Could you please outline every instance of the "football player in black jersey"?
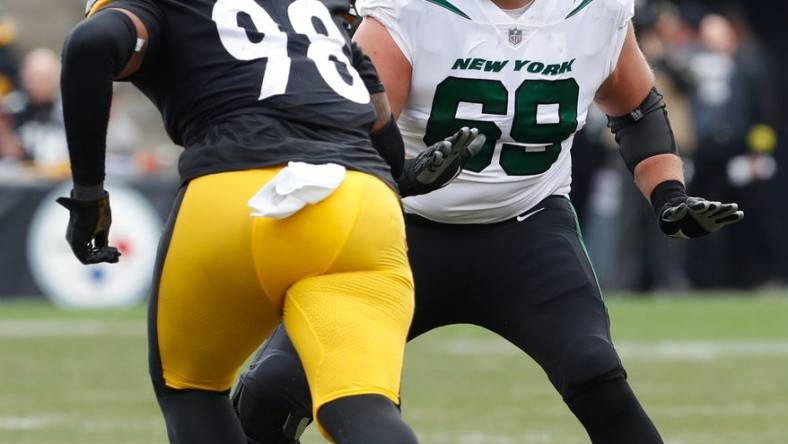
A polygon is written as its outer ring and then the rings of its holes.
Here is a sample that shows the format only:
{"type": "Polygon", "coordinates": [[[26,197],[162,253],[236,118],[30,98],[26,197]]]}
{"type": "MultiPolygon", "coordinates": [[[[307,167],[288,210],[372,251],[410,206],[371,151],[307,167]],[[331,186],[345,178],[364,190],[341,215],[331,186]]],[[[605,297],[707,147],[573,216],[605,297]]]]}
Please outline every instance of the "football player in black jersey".
{"type": "MultiPolygon", "coordinates": [[[[307,371],[318,425],[327,437],[341,443],[414,443],[417,439],[400,418],[397,406],[404,343],[413,312],[413,284],[406,253],[403,219],[392,174],[402,190],[427,192],[448,182],[484,140],[475,130],[464,129],[412,161],[404,162],[401,139],[384,100],[385,96],[370,61],[350,41],[336,18],[347,10],[347,4],[304,0],[94,0],[88,3],[87,18],[70,33],[63,52],[62,95],[74,186],[70,197],[57,200],[71,212],[66,238],[82,263],[118,262],[120,253],[107,242],[111,219],[108,194],[103,188],[105,143],[113,80],[130,80],[158,106],[171,139],[186,148],[178,163],[183,184],[161,240],[149,313],[149,362],[153,385],[173,443],[240,443],[247,442],[227,395],[239,366],[283,318],[307,371]],[[251,218],[247,202],[261,190],[272,190],[274,206],[298,193],[264,186],[283,177],[284,165],[295,160],[318,172],[340,165],[343,176],[326,197],[289,215],[251,218]]],[[[301,185],[313,184],[314,176],[298,177],[301,185]]]]}

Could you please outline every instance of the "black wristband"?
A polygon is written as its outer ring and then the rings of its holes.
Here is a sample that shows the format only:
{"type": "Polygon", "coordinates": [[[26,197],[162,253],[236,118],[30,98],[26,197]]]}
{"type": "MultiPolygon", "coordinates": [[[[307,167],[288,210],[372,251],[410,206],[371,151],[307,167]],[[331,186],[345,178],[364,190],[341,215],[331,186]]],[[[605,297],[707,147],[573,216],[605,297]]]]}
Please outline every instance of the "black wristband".
{"type": "Polygon", "coordinates": [[[652,192],[650,197],[650,201],[658,220],[661,216],[661,213],[665,205],[683,201],[686,200],[687,196],[685,185],[679,181],[675,180],[667,180],[657,185],[652,192]]]}
{"type": "Polygon", "coordinates": [[[100,184],[92,186],[85,186],[75,183],[73,188],[71,192],[71,198],[75,199],[84,200],[99,200],[108,196],[107,192],[103,186],[103,181],[100,184]]]}
{"type": "Polygon", "coordinates": [[[402,198],[418,194],[418,184],[415,178],[414,171],[414,165],[416,162],[416,158],[404,159],[402,174],[396,178],[397,185],[399,190],[400,197],[402,198]]]}

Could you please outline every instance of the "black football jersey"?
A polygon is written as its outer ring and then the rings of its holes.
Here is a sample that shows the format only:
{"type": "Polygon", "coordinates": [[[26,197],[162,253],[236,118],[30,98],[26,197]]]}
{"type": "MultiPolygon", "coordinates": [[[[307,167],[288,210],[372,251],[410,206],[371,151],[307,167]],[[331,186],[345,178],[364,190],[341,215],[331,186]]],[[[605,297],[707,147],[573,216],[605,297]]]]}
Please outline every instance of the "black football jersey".
{"type": "Polygon", "coordinates": [[[391,182],[388,166],[379,156],[369,140],[369,129],[375,117],[369,94],[354,64],[349,38],[336,17],[349,6],[341,0],[98,0],[101,8],[114,7],[131,10],[143,20],[150,34],[150,45],[141,71],[130,80],[154,102],[162,114],[167,131],[174,142],[187,148],[180,158],[179,169],[184,180],[208,173],[284,164],[291,160],[318,163],[334,162],[350,168],[374,174],[391,182]]]}

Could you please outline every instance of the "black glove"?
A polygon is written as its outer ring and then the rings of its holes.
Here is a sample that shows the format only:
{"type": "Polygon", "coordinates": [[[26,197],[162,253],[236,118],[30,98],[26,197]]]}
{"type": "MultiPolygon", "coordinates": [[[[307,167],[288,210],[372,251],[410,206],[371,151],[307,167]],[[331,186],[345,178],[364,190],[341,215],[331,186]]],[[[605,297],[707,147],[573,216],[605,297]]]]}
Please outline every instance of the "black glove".
{"type": "Polygon", "coordinates": [[[66,234],[66,239],[70,245],[76,257],[84,264],[94,264],[103,262],[114,263],[119,262],[120,252],[114,247],[108,246],[108,235],[111,222],[111,212],[109,202],[109,196],[106,191],[102,191],[101,196],[93,199],[75,199],[73,190],[71,198],[61,197],[56,201],[70,211],[70,218],[66,234]]]}
{"type": "Polygon", "coordinates": [[[471,129],[464,127],[452,136],[431,146],[414,158],[405,160],[403,172],[397,181],[401,196],[404,197],[429,193],[446,185],[459,175],[465,162],[480,152],[487,138],[475,128],[471,129]]]}
{"type": "Polygon", "coordinates": [[[697,197],[690,197],[686,195],[683,184],[677,181],[667,181],[657,186],[652,194],[652,203],[655,209],[661,231],[668,236],[685,239],[700,237],[715,232],[728,225],[741,221],[744,215],[736,203],[725,203],[710,201],[697,197]]]}

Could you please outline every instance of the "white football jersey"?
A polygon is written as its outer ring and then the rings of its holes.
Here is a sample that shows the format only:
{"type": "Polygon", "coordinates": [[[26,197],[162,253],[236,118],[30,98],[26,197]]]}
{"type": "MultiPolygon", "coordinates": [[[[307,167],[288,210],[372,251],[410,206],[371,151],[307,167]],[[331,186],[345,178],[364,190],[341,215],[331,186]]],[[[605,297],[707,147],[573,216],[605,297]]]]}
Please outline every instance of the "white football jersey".
{"type": "Polygon", "coordinates": [[[569,195],[571,180],[571,147],[574,134],[584,126],[588,110],[598,89],[615,68],[634,9],[634,0],[537,0],[520,18],[512,18],[489,0],[358,0],[357,9],[361,15],[374,17],[385,26],[413,68],[410,95],[398,121],[409,156],[415,156],[429,145],[449,136],[463,126],[476,127],[487,136],[487,144],[450,185],[430,194],[403,199],[406,211],[443,223],[493,223],[513,217],[528,210],[549,195],[569,195]]]}

